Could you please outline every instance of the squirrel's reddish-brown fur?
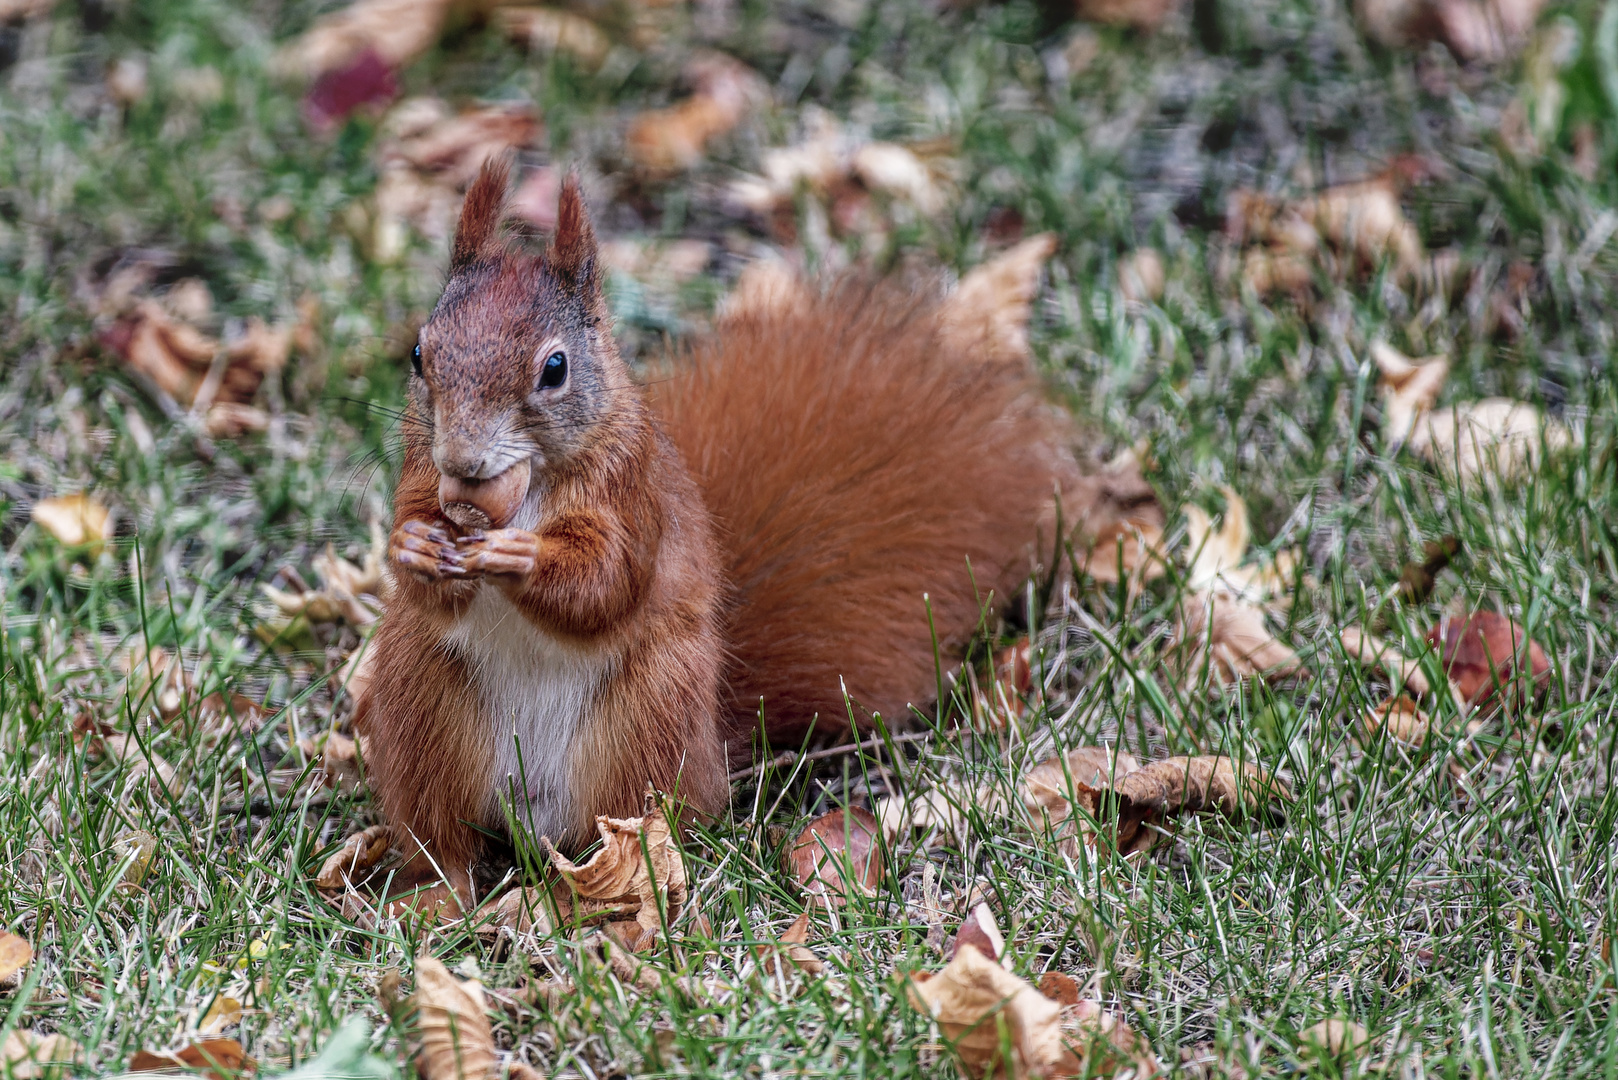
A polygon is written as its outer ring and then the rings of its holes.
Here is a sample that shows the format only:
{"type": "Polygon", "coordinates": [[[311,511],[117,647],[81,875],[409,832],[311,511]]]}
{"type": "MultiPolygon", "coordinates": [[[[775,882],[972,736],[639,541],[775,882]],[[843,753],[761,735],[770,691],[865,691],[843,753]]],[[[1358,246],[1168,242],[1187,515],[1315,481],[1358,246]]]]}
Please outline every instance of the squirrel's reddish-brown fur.
{"type": "Polygon", "coordinates": [[[1038,522],[1051,520],[1055,491],[1077,478],[1062,445],[1066,427],[1042,402],[1024,354],[952,308],[941,292],[919,295],[890,284],[852,279],[820,295],[799,287],[722,319],[711,339],[690,348],[648,392],[634,384],[610,334],[595,241],[576,182],[563,185],[555,243],[541,258],[510,251],[498,235],[507,171],[487,167],[467,195],[444,296],[422,331],[389,552],[397,588],[373,643],[373,687],[357,709],[370,772],[399,844],[413,855],[405,879],[440,877],[464,899],[486,847],[484,831],[504,829],[506,807],[567,850],[587,844],[596,814],[633,815],[648,785],[676,794],[694,814],[718,813],[728,801],[727,751],[748,748],[761,702],[771,738],[797,739],[817,715],[823,732],[846,724],[845,685],[859,723],[873,710],[894,718],[937,693],[932,623],[946,650],[970,635],[987,600],[1005,601],[1028,573],[1038,522]],[[458,492],[509,490],[521,476],[521,505],[487,514],[488,528],[469,527],[458,492]],[[566,381],[546,381],[558,357],[566,361],[566,381]]]}
{"type": "Polygon", "coordinates": [[[803,290],[784,301],[722,320],[718,332],[685,351],[663,379],[652,383],[654,406],[696,480],[717,528],[732,596],[727,611],[727,705],[742,746],[762,709],[771,738],[798,741],[818,714],[819,731],[831,733],[847,724],[846,688],[857,722],[876,711],[893,723],[937,696],[938,669],[931,624],[947,658],[977,626],[986,605],[1002,605],[1030,574],[1036,522],[1050,518],[1058,484],[1070,476],[1058,421],[1042,398],[1026,357],[949,320],[945,297],[854,277],[821,294],[803,290]]]}

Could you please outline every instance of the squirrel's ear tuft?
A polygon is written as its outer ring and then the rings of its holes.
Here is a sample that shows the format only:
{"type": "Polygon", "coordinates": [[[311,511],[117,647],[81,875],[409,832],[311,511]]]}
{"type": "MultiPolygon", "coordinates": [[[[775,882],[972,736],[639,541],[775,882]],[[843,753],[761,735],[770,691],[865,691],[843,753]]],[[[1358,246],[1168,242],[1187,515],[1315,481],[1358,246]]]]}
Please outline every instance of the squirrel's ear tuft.
{"type": "Polygon", "coordinates": [[[597,245],[588,210],[584,203],[577,174],[571,171],[562,185],[559,197],[555,238],[547,260],[550,267],[565,284],[576,289],[593,280],[597,264],[597,245]]]}
{"type": "Polygon", "coordinates": [[[453,246],[450,269],[452,273],[474,262],[492,246],[496,240],[505,203],[511,165],[505,157],[495,157],[485,161],[478,176],[467,192],[453,246]]]}

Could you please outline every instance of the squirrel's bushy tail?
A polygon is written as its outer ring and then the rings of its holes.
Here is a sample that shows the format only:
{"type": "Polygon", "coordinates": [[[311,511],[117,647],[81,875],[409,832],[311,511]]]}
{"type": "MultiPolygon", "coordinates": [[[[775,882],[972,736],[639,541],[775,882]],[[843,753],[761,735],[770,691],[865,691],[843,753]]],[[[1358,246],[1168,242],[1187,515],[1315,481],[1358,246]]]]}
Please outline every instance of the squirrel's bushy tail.
{"type": "Polygon", "coordinates": [[[946,656],[974,632],[991,591],[998,606],[1020,589],[1037,557],[1036,534],[1050,556],[1057,490],[1076,480],[1066,419],[1043,399],[1021,336],[1033,284],[1049,247],[1035,252],[1018,315],[972,277],[954,295],[919,295],[896,284],[849,278],[818,294],[783,279],[747,290],[710,339],[693,347],[651,391],[664,425],[700,486],[716,524],[733,593],[729,624],[731,706],[742,738],[762,707],[772,739],[798,740],[817,713],[822,733],[846,724],[844,685],[860,722],[876,711],[893,720],[937,697],[935,658],[928,607],[946,656]]]}

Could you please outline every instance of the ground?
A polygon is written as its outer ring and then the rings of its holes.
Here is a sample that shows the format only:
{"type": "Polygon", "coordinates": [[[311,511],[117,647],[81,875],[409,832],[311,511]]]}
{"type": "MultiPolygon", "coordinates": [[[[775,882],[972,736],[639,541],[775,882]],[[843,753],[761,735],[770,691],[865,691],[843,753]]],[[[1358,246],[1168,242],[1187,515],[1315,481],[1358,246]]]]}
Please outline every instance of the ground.
{"type": "Polygon", "coordinates": [[[1341,2],[1194,0],[1152,30],[1074,22],[1060,5],[710,2],[583,8],[605,35],[605,57],[512,46],[496,21],[456,9],[436,42],[397,71],[401,95],[528,106],[543,125],[521,141],[519,170],[577,165],[616,254],[611,293],[625,351],[640,360],[701,329],[749,259],[779,253],[814,271],[869,261],[900,273],[956,275],[1041,231],[1056,236],[1028,332],[1049,391],[1078,417],[1092,467],[1131,453],[1163,507],[1173,570],[1135,589],[1070,578],[986,628],[971,662],[1031,631],[1035,676],[1030,709],[1012,722],[957,728],[966,686],[909,723],[926,737],[737,779],[733,813],[684,843],[693,899],[655,956],[675,980],[626,981],[569,931],[535,942],[344,915],[312,883],[328,845],[378,820],[368,793],[322,783],[318,738],[347,724],[348,703],[329,677],[360,640],[352,620],[287,622],[259,588],[311,579],[326,544],[358,562],[387,511],[410,343],[441,282],[448,244],[432,211],[391,218],[376,193],[402,135],[397,110],[318,123],[275,51],[336,5],[298,0],[62,0],[0,28],[0,619],[0,918],[35,954],[0,1002],[4,1031],[60,1032],[84,1047],[76,1073],[106,1074],[219,1027],[271,1074],[306,1061],[352,1016],[369,1022],[375,1069],[409,1071],[413,1021],[383,1000],[424,949],[489,986],[496,1046],[548,1075],[950,1075],[951,1051],[905,992],[906,973],[940,969],[969,894],[991,905],[1017,976],[1064,972],[1186,1075],[1618,1076],[1614,795],[1618,411],[1610,314],[1618,281],[1618,14],[1585,0],[1547,9],[1521,52],[1463,63],[1441,42],[1379,43],[1341,2]],[[760,973],[752,943],[777,938],[805,907],[780,856],[811,815],[899,790],[1014,791],[1028,767],[1062,748],[1100,742],[1149,758],[1218,752],[1259,764],[1291,788],[1283,820],[1190,816],[1154,852],[1122,856],[1101,844],[1055,844],[1010,801],[979,792],[957,833],[895,833],[876,894],[812,920],[820,977],[760,973]],[[1391,687],[1344,652],[1341,630],[1365,626],[1412,653],[1439,618],[1471,610],[1509,615],[1544,649],[1551,670],[1538,699],[1463,715],[1440,690],[1426,741],[1367,734],[1361,718],[1391,687]],[[1239,497],[1251,513],[1257,563],[1296,547],[1298,566],[1269,625],[1307,669],[1283,678],[1218,679],[1217,665],[1181,665],[1194,509],[1230,518],[1239,497]],[[1442,405],[1505,397],[1542,409],[1568,444],[1510,478],[1471,481],[1391,438],[1372,343],[1451,362],[1442,405]],[[265,320],[290,358],[240,394],[250,429],[237,435],[124,359],[142,298],[228,342],[265,320]],[[927,169],[921,189],[844,176],[763,212],[738,205],[735,184],[776,148],[811,141],[831,114],[849,139],[904,144],[927,169]],[[693,161],[649,168],[627,136],[636,115],[704,91],[699,47],[742,61],[739,116],[693,161]],[[112,511],[101,543],[64,544],[34,513],[38,501],[82,492],[112,511]],[[1381,177],[1397,221],[1333,228],[1325,191],[1381,177]],[[1322,1061],[1299,1034],[1331,1017],[1364,1025],[1369,1048],[1322,1061]],[[1400,596],[1400,571],[1447,535],[1459,550],[1425,595],[1400,596]],[[1286,199],[1320,241],[1292,247],[1264,215],[1286,199]],[[137,662],[159,647],[180,665],[154,687],[137,662]],[[209,1004],[228,996],[246,1005],[239,1022],[208,1024],[209,1004]]]}

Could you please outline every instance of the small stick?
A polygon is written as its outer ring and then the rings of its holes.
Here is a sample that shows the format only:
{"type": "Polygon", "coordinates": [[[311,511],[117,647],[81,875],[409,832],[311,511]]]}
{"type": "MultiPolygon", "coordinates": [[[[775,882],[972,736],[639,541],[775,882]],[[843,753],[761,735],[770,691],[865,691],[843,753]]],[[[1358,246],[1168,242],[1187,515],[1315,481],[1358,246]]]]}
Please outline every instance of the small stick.
{"type": "MultiPolygon", "coordinates": [[[[864,750],[877,749],[887,745],[881,737],[874,737],[862,743],[840,745],[803,754],[801,760],[814,761],[864,750]]],[[[772,768],[784,767],[800,759],[800,755],[792,751],[786,751],[763,763],[730,774],[728,778],[731,783],[760,774],[772,768]]],[[[892,736],[890,741],[897,744],[921,741],[934,735],[934,731],[928,730],[892,736]]]]}

